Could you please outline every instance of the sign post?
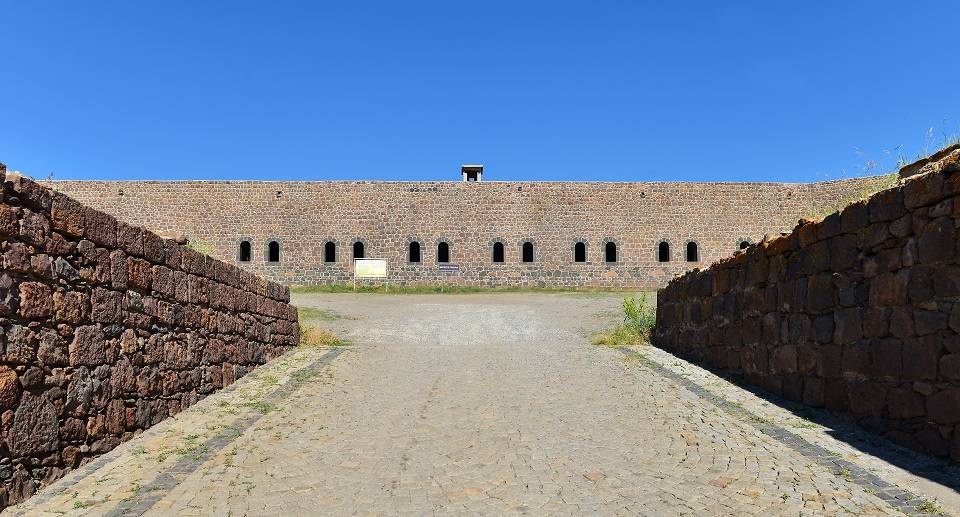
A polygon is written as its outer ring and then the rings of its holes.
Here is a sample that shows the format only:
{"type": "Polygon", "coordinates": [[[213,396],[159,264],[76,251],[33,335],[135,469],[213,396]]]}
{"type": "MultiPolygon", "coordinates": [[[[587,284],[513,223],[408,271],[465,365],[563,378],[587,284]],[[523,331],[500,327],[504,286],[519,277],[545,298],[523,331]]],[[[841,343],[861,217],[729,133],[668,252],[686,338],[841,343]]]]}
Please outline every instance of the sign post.
{"type": "Polygon", "coordinates": [[[384,259],[354,259],[354,269],[353,288],[356,292],[356,279],[377,278],[387,279],[387,261],[384,259]]]}
{"type": "MultiPolygon", "coordinates": [[[[439,271],[442,273],[460,273],[460,265],[455,263],[440,263],[438,266],[439,271]]],[[[441,292],[443,292],[443,282],[440,286],[441,288],[441,292]]]]}

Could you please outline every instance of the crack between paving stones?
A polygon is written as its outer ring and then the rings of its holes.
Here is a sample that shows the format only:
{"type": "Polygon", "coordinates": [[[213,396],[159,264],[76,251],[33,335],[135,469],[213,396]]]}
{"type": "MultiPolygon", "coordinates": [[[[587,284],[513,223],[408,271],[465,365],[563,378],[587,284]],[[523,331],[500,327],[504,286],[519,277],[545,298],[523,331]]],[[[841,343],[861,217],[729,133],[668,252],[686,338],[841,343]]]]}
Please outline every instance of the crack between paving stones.
{"type": "MultiPolygon", "coordinates": [[[[142,515],[148,511],[174,488],[207,461],[228,445],[241,436],[266,414],[258,412],[230,427],[231,432],[218,434],[204,443],[205,452],[197,458],[187,456],[182,458],[173,465],[160,473],[153,481],[142,487],[140,491],[144,496],[122,501],[105,515],[112,517],[142,515]]],[[[264,402],[275,404],[289,397],[302,383],[291,375],[285,383],[263,398],[264,402]]],[[[314,370],[330,362],[343,352],[344,348],[335,348],[293,373],[314,370]]]]}
{"type": "Polygon", "coordinates": [[[875,474],[849,461],[834,456],[827,449],[812,443],[782,427],[765,421],[752,412],[736,405],[685,376],[672,371],[637,351],[627,347],[616,349],[627,356],[638,356],[645,359],[642,366],[673,381],[699,397],[709,402],[727,413],[739,417],[747,424],[821,466],[826,468],[834,475],[867,490],[897,510],[911,516],[928,516],[917,507],[927,499],[884,480],[875,474]],[[841,474],[845,469],[850,478],[841,474]]]}

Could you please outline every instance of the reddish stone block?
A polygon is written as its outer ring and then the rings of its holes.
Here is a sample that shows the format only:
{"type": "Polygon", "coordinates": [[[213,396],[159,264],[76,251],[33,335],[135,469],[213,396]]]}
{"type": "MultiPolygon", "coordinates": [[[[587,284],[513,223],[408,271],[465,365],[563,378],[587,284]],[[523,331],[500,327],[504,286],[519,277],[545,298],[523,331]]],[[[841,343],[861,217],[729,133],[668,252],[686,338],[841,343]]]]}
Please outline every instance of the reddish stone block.
{"type": "Polygon", "coordinates": [[[0,204],[0,238],[5,240],[18,235],[19,231],[19,225],[18,221],[20,213],[20,208],[9,206],[4,204],[0,204]]]}
{"type": "Polygon", "coordinates": [[[89,307],[86,293],[75,291],[59,291],[53,294],[53,303],[56,321],[64,323],[77,324],[82,323],[89,314],[89,307]]]}
{"type": "Polygon", "coordinates": [[[60,445],[59,428],[56,409],[44,395],[35,396],[29,393],[23,393],[23,397],[15,412],[7,438],[7,444],[13,457],[43,455],[59,451],[60,445]]]}
{"type": "Polygon", "coordinates": [[[44,215],[28,210],[23,210],[20,221],[19,236],[21,240],[38,247],[44,246],[43,245],[50,234],[50,223],[44,215]]]}
{"type": "Polygon", "coordinates": [[[4,411],[13,408],[18,401],[21,391],[21,386],[15,371],[5,365],[0,365],[0,411],[4,411]]]}
{"type": "Polygon", "coordinates": [[[127,257],[126,263],[128,286],[138,289],[145,290],[151,289],[152,285],[152,265],[147,261],[142,259],[131,257],[127,257]]]}
{"type": "Polygon", "coordinates": [[[144,258],[154,264],[163,264],[165,261],[165,248],[164,239],[149,231],[144,231],[143,236],[144,258]]]}
{"type": "Polygon", "coordinates": [[[115,248],[117,243],[117,220],[113,217],[97,210],[87,207],[85,210],[85,220],[84,237],[85,237],[96,244],[110,248],[115,248]]]}
{"type": "Polygon", "coordinates": [[[20,295],[20,316],[26,319],[37,319],[46,318],[51,315],[52,302],[52,298],[50,290],[45,284],[38,282],[25,282],[19,285],[20,295]]]}
{"type": "Polygon", "coordinates": [[[37,352],[37,357],[41,364],[46,367],[54,367],[69,366],[68,346],[57,332],[45,329],[40,332],[39,344],[37,352]]]}
{"type": "Polygon", "coordinates": [[[94,288],[91,293],[90,299],[91,307],[91,314],[93,321],[101,323],[117,323],[123,321],[123,313],[125,309],[123,293],[101,288],[94,288]]]}
{"type": "Polygon", "coordinates": [[[17,242],[8,242],[3,243],[4,254],[3,252],[3,263],[4,269],[14,272],[29,273],[31,268],[30,255],[30,250],[25,244],[17,242]]]}
{"type": "Polygon", "coordinates": [[[111,283],[114,289],[126,289],[128,284],[127,265],[127,256],[122,250],[115,250],[109,254],[110,256],[111,283]]]}
{"type": "Polygon", "coordinates": [[[69,353],[70,363],[73,367],[77,365],[96,366],[106,363],[105,342],[105,338],[102,329],[98,326],[94,325],[78,327],[75,332],[73,340],[69,346],[69,353]]]}
{"type": "Polygon", "coordinates": [[[85,208],[80,203],[65,195],[58,193],[54,193],[52,198],[51,221],[53,228],[60,232],[73,237],[81,237],[84,233],[85,208]]]}
{"type": "Polygon", "coordinates": [[[29,177],[23,176],[11,176],[7,178],[13,194],[26,206],[36,211],[46,211],[50,210],[51,204],[51,195],[50,190],[39,184],[29,177]]]}
{"type": "Polygon", "coordinates": [[[128,254],[139,257],[143,256],[143,231],[141,228],[127,224],[123,222],[118,222],[118,226],[117,243],[118,247],[128,254]]]}

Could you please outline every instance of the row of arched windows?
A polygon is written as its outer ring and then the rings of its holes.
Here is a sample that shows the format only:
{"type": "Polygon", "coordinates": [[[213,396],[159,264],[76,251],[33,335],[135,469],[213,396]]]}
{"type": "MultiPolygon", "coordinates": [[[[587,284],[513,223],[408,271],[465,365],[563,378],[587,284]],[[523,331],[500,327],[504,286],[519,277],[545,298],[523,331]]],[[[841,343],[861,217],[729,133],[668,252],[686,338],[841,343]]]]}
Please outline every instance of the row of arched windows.
{"type": "MultiPolygon", "coordinates": [[[[266,260],[269,262],[280,262],[280,243],[274,240],[268,242],[266,253],[266,260]]],[[[239,243],[238,258],[239,262],[248,262],[252,260],[252,246],[250,241],[244,240],[239,243]]]]}
{"type": "MultiPolygon", "coordinates": [[[[619,253],[617,242],[607,240],[603,245],[603,261],[607,263],[618,263],[619,253]]],[[[411,263],[421,263],[423,259],[422,243],[412,240],[408,245],[407,260],[411,263]]],[[[535,263],[535,244],[531,241],[524,241],[521,245],[521,263],[535,263]]],[[[573,248],[573,263],[587,263],[587,244],[582,241],[576,241],[573,248]]],[[[437,244],[436,253],[437,263],[447,263],[451,261],[450,244],[444,240],[437,244]]],[[[280,243],[274,239],[267,242],[266,262],[280,262],[280,243]]],[[[328,263],[337,262],[337,244],[333,241],[326,241],[323,250],[323,260],[328,263]]],[[[657,248],[657,261],[666,263],[671,261],[671,249],[669,241],[660,241],[657,248]]],[[[249,262],[252,258],[252,249],[250,240],[242,240],[239,244],[238,258],[239,262],[249,262]]],[[[697,262],[701,259],[697,242],[690,241],[685,246],[685,260],[689,262],[697,262]]],[[[492,245],[492,263],[505,263],[505,248],[503,242],[495,241],[492,245]]],[[[361,241],[355,241],[352,245],[352,259],[365,259],[365,244],[361,241]]],[[[740,250],[745,248],[751,244],[745,240],[739,244],[740,250]]]]}
{"type": "MultiPolygon", "coordinates": [[[[700,259],[699,248],[697,242],[691,241],[686,244],[685,253],[685,260],[688,262],[698,262],[700,259]]],[[[657,253],[657,258],[658,262],[671,262],[671,252],[670,243],[666,241],[662,241],[658,244],[657,253]]]]}

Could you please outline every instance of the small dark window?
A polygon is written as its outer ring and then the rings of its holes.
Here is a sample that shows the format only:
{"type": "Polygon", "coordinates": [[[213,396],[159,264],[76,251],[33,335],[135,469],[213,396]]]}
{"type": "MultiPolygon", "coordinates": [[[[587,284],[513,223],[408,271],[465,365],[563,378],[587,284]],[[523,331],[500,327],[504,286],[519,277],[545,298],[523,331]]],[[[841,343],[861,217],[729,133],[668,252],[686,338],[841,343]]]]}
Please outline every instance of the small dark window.
{"type": "Polygon", "coordinates": [[[664,241],[659,243],[657,257],[659,262],[670,262],[670,247],[668,242],[664,241]]]}
{"type": "Polygon", "coordinates": [[[409,262],[413,263],[417,263],[421,262],[421,247],[419,242],[411,242],[409,245],[409,262]]]}
{"type": "Polygon", "coordinates": [[[505,261],[504,254],[504,247],[503,243],[499,242],[495,242],[493,245],[493,256],[492,261],[495,263],[502,263],[505,261]]]}
{"type": "Polygon", "coordinates": [[[358,241],[353,244],[353,259],[361,259],[365,258],[365,247],[363,242],[358,241]]]}
{"type": "Polygon", "coordinates": [[[750,242],[745,240],[740,242],[739,249],[744,250],[742,249],[746,249],[750,246],[750,242]]]}
{"type": "Polygon", "coordinates": [[[616,243],[612,242],[607,242],[605,245],[605,262],[610,263],[617,263],[617,247],[616,243]]]}
{"type": "Polygon", "coordinates": [[[439,242],[437,249],[437,263],[448,263],[450,260],[449,246],[447,242],[439,242]]]}
{"type": "Polygon", "coordinates": [[[522,246],[522,262],[528,263],[534,261],[534,246],[532,242],[524,242],[522,246]]]}
{"type": "Polygon", "coordinates": [[[270,241],[268,245],[268,262],[280,262],[280,246],[279,242],[275,241],[270,241]]]}
{"type": "Polygon", "coordinates": [[[239,262],[247,262],[251,261],[251,243],[248,241],[241,241],[239,247],[239,262]]]}
{"type": "Polygon", "coordinates": [[[582,263],[586,262],[586,244],[582,242],[576,242],[574,249],[574,261],[578,263],[582,263]]]}
{"type": "Polygon", "coordinates": [[[695,262],[699,261],[698,245],[694,242],[688,242],[686,249],[686,260],[689,262],[695,262]]]}
{"type": "Polygon", "coordinates": [[[336,262],[336,244],[331,241],[327,241],[324,246],[324,261],[329,263],[336,262]]]}

